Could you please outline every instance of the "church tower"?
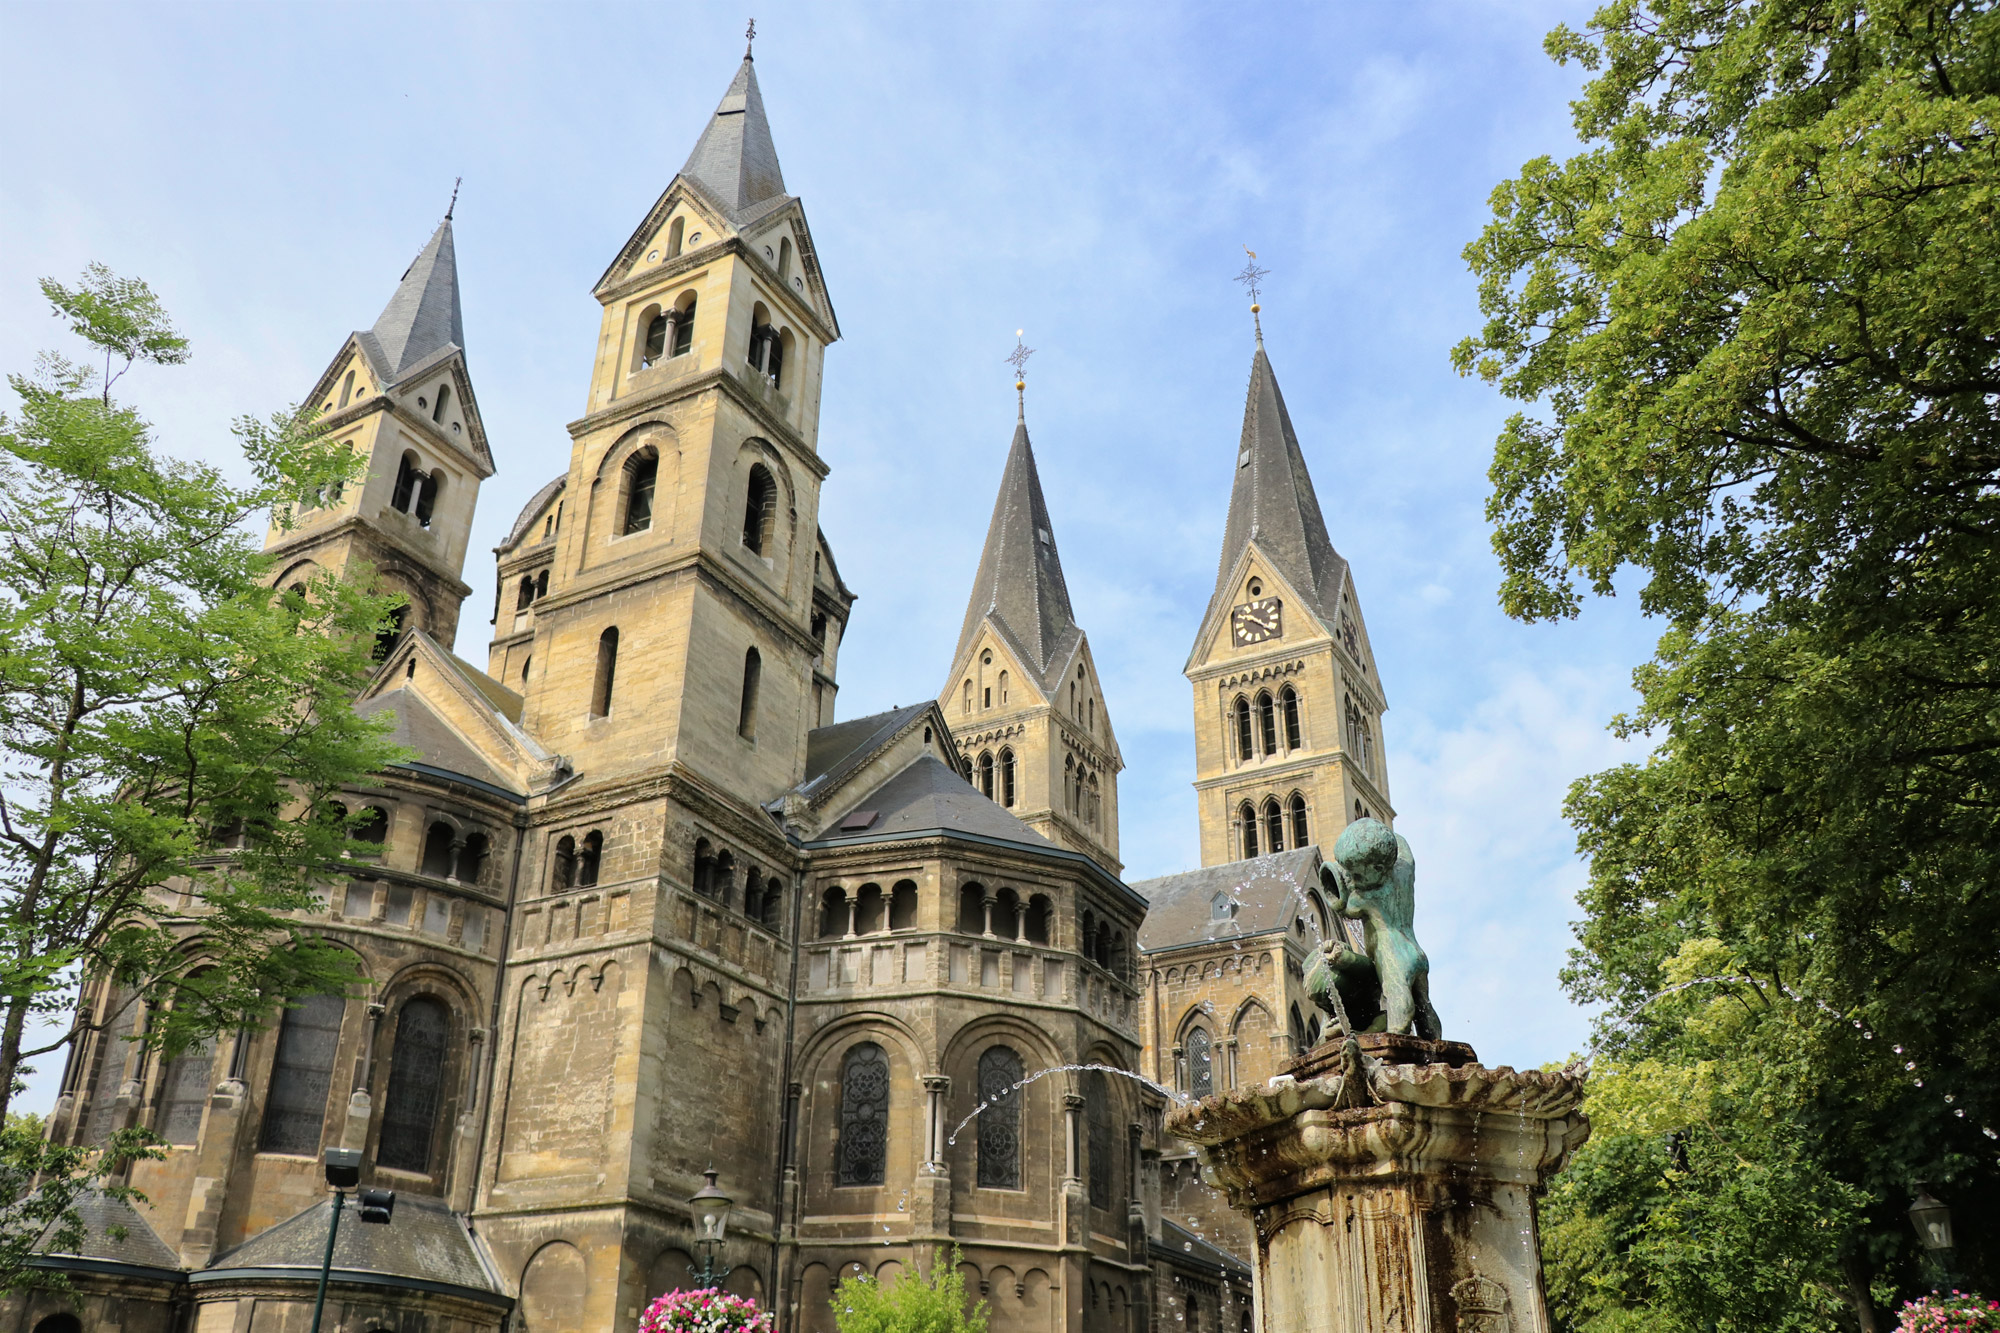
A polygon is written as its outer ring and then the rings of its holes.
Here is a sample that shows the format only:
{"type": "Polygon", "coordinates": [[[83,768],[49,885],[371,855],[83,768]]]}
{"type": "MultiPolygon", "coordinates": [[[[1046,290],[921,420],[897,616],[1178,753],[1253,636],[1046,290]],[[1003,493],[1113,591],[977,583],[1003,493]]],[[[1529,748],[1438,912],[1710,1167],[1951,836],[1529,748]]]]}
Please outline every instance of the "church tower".
{"type": "Polygon", "coordinates": [[[1119,874],[1117,776],[1123,766],[1085,634],[1075,622],[1023,413],[1017,423],[949,677],[938,699],[963,757],[965,775],[972,784],[1051,842],[1089,856],[1114,874],[1119,874]]]}
{"type": "Polygon", "coordinates": [[[1254,355],[1216,586],[1184,671],[1193,686],[1202,863],[1206,866],[1312,845],[1328,849],[1346,823],[1365,815],[1393,820],[1378,721],[1386,705],[1349,566],[1332,545],[1306,465],[1259,331],[1254,355]]]}
{"type": "Polygon", "coordinates": [[[383,585],[409,598],[399,615],[402,626],[423,628],[444,645],[452,644],[463,599],[470,590],[461,576],[480,483],[495,469],[466,365],[452,222],[449,212],[405,274],[372,328],[351,333],[308,398],[334,441],[347,444],[368,461],[365,477],[324,497],[321,506],[295,514],[289,531],[272,522],[265,549],[281,556],[280,586],[304,582],[319,567],[337,574],[356,561],[373,565],[383,585]]]}

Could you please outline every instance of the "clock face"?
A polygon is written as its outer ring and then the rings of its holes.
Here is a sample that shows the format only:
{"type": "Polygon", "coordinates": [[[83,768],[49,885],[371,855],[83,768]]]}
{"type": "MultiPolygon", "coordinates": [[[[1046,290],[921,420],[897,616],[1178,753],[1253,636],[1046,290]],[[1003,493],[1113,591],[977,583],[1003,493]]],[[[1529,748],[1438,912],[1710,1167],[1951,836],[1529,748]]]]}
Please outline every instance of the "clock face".
{"type": "Polygon", "coordinates": [[[1282,636],[1282,601],[1273,597],[1255,600],[1234,608],[1232,616],[1234,639],[1239,646],[1254,644],[1282,636]]]}

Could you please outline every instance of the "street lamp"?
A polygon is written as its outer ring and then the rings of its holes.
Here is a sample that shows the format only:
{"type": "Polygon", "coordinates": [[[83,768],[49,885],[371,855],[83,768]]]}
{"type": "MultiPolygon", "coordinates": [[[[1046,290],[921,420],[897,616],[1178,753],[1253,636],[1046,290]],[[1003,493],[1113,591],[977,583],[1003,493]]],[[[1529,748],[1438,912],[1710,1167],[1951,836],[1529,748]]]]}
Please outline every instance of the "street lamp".
{"type": "Polygon", "coordinates": [[[697,1271],[691,1264],[689,1271],[703,1289],[715,1288],[734,1270],[730,1267],[715,1269],[715,1252],[725,1239],[727,1219],[734,1200],[717,1185],[718,1172],[713,1169],[704,1171],[706,1185],[688,1200],[695,1222],[696,1240],[703,1253],[703,1267],[697,1271]]]}
{"type": "Polygon", "coordinates": [[[1955,1244],[1949,1206],[1929,1195],[1926,1185],[1919,1181],[1916,1185],[1917,1196],[1908,1211],[1921,1243],[1941,1271],[1944,1282],[1948,1285],[1951,1279],[1950,1257],[1955,1244]]]}
{"type": "MultiPolygon", "coordinates": [[[[311,1333],[320,1333],[330,1269],[347,1190],[356,1188],[360,1181],[362,1154],[357,1150],[330,1148],[324,1151],[324,1174],[328,1185],[334,1189],[334,1202],[319,1280],[311,1333]]],[[[363,1223],[390,1224],[395,1203],[395,1191],[376,1189],[357,1190],[357,1204],[363,1223]]]]}

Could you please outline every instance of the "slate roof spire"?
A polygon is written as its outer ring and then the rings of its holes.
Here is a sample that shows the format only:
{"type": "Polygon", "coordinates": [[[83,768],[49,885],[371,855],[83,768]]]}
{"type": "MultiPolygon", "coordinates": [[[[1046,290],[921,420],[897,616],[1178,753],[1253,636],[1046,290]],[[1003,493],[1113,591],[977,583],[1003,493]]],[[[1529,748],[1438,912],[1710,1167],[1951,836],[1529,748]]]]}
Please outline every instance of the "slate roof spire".
{"type": "Polygon", "coordinates": [[[450,345],[463,349],[464,338],[453,237],[453,225],[449,212],[403,277],[370,332],[392,383],[410,368],[450,345]]]}
{"type": "Polygon", "coordinates": [[[738,216],[760,202],[786,194],[781,171],[754,70],[754,63],[748,51],[707,127],[703,131],[680,173],[696,182],[731,214],[738,216]]]}
{"type": "Polygon", "coordinates": [[[1065,666],[1071,645],[1081,632],[1075,623],[1025,420],[1018,419],[954,659],[959,661],[969,652],[983,619],[991,615],[1038,677],[1045,692],[1056,688],[1049,671],[1065,666]]]}
{"type": "Polygon", "coordinates": [[[1332,545],[1302,453],[1263,343],[1260,331],[1253,357],[1233,487],[1210,616],[1237,597],[1231,578],[1244,550],[1253,540],[1279,573],[1311,603],[1310,609],[1323,621],[1332,622],[1347,564],[1332,545]]]}

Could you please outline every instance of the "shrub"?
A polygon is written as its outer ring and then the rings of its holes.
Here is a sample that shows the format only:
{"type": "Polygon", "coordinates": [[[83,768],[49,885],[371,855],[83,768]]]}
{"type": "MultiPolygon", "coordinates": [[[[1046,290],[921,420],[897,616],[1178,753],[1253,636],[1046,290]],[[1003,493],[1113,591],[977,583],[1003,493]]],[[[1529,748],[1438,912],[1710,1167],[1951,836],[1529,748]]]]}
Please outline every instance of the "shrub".
{"type": "Polygon", "coordinates": [[[983,1300],[968,1310],[963,1279],[957,1269],[958,1251],[954,1248],[948,1260],[941,1250],[933,1250],[929,1276],[907,1271],[887,1286],[868,1276],[843,1280],[833,1302],[838,1333],[987,1333],[987,1306],[983,1300]]]}

